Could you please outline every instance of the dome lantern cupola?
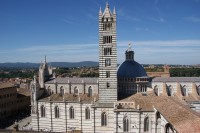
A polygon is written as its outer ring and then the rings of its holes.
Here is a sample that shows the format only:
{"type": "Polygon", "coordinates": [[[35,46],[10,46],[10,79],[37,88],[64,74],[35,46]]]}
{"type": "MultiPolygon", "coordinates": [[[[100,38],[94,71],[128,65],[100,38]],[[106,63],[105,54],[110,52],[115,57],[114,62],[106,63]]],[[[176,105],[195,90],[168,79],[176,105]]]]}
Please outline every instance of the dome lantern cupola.
{"type": "Polygon", "coordinates": [[[126,57],[126,61],[134,61],[134,52],[131,48],[131,43],[129,43],[129,46],[125,53],[126,57]]]}
{"type": "Polygon", "coordinates": [[[134,60],[134,52],[131,48],[131,44],[129,44],[129,48],[126,50],[125,55],[126,55],[126,59],[119,67],[117,73],[117,77],[120,78],[131,78],[146,77],[147,75],[145,70],[139,63],[134,60]]]}

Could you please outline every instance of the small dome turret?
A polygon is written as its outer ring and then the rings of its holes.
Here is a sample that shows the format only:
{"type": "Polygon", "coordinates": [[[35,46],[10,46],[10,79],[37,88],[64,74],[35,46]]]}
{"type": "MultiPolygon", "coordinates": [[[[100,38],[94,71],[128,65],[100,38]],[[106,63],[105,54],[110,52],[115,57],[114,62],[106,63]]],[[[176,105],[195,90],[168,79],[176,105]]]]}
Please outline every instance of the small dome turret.
{"type": "Polygon", "coordinates": [[[129,48],[127,49],[125,53],[126,55],[126,61],[134,61],[134,52],[131,48],[131,43],[129,43],[129,48]]]}

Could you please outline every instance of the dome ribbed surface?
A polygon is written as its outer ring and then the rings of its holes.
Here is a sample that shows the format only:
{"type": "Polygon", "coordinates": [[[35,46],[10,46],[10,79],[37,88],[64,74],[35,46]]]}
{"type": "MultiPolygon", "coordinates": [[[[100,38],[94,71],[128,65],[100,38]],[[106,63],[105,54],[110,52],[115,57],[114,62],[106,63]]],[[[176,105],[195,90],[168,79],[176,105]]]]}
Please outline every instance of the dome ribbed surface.
{"type": "Polygon", "coordinates": [[[145,69],[138,63],[137,62],[132,60],[133,61],[125,61],[120,65],[118,69],[117,75],[118,79],[120,77],[126,77],[131,78],[142,77],[147,76],[145,69]]]}

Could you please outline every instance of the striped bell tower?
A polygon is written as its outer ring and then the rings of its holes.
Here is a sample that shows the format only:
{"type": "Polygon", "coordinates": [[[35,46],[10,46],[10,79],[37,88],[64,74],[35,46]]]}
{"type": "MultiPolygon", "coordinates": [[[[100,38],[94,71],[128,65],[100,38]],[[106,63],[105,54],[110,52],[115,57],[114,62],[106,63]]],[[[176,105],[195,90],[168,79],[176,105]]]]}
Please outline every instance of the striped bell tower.
{"type": "Polygon", "coordinates": [[[103,14],[100,7],[99,16],[99,102],[102,103],[112,103],[116,101],[117,99],[117,57],[116,38],[116,14],[115,7],[112,13],[111,11],[110,11],[108,3],[106,3],[106,6],[104,11],[103,14]]]}

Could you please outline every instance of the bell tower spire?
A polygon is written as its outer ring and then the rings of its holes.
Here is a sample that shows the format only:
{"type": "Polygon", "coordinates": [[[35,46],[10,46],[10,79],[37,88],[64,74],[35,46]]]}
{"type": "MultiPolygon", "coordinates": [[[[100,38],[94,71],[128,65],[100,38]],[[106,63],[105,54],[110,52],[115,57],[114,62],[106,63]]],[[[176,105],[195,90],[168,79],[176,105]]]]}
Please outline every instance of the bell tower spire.
{"type": "Polygon", "coordinates": [[[117,55],[117,51],[116,44],[117,46],[116,39],[116,13],[114,10],[113,15],[111,11],[110,11],[108,3],[106,3],[106,6],[104,11],[102,15],[99,14],[99,61],[99,102],[102,103],[114,103],[117,99],[117,55]]]}

